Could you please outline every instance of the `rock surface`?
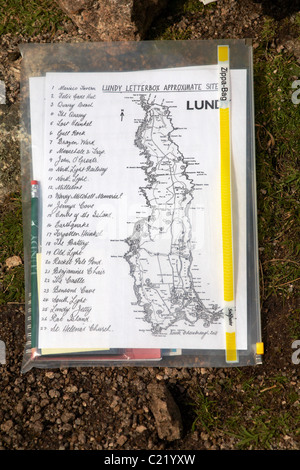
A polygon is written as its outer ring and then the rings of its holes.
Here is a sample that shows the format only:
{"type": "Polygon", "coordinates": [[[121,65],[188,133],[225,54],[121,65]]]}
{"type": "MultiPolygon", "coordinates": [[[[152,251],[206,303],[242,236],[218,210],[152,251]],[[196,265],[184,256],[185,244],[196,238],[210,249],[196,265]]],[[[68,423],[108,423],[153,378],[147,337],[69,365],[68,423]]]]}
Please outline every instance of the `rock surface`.
{"type": "Polygon", "coordinates": [[[178,407],[167,387],[166,387],[165,383],[148,384],[148,391],[150,395],[150,407],[155,419],[158,435],[160,439],[165,439],[168,441],[172,441],[182,438],[182,428],[183,430],[181,415],[178,407]]]}
{"type": "Polygon", "coordinates": [[[166,5],[168,0],[89,0],[56,0],[58,4],[80,29],[90,36],[92,40],[97,41],[112,40],[110,41],[127,40],[138,40],[143,38],[153,20],[166,5]]]}

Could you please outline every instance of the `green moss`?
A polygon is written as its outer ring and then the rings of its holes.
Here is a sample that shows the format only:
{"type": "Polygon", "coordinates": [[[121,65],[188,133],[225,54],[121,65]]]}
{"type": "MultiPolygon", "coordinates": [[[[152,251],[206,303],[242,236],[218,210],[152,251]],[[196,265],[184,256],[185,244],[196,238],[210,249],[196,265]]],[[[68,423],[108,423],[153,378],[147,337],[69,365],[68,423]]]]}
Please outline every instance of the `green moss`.
{"type": "Polygon", "coordinates": [[[292,99],[293,88],[292,84],[296,77],[300,75],[300,68],[293,57],[266,49],[262,46],[256,53],[254,67],[254,77],[256,106],[256,147],[257,169],[259,244],[261,248],[261,254],[263,281],[262,292],[264,300],[273,294],[282,295],[286,298],[295,291],[299,277],[299,265],[297,257],[299,253],[299,185],[300,181],[299,162],[300,147],[299,138],[299,105],[293,104],[292,99]]]}
{"type": "Polygon", "coordinates": [[[11,302],[23,302],[25,297],[24,290],[24,277],[23,254],[23,239],[22,216],[22,208],[21,195],[16,193],[7,197],[0,209],[0,237],[1,241],[0,262],[0,306],[11,302]],[[23,264],[9,268],[6,265],[6,260],[13,256],[19,256],[23,264]]]}
{"type": "Polygon", "coordinates": [[[54,2],[50,0],[0,0],[0,34],[17,33],[32,35],[46,31],[53,32],[61,27],[61,23],[67,18],[54,2]]]}

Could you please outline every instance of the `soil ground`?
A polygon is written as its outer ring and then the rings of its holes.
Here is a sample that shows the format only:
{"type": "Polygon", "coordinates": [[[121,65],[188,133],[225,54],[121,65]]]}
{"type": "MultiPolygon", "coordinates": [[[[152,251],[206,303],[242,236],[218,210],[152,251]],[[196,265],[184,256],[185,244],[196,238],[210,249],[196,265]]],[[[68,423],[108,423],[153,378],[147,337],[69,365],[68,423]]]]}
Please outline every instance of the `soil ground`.
{"type": "MultiPolygon", "coordinates": [[[[0,339],[6,343],[6,364],[0,366],[0,450],[6,450],[214,450],[259,449],[284,450],[299,450],[299,364],[292,361],[292,342],[299,339],[299,306],[297,302],[297,283],[293,282],[299,275],[284,280],[286,290],[270,288],[271,275],[267,268],[276,259],[287,259],[288,249],[283,242],[279,248],[275,239],[261,222],[260,227],[261,304],[262,332],[265,349],[263,364],[257,367],[224,369],[152,368],[78,368],[45,370],[33,369],[24,375],[20,373],[25,340],[24,309],[23,301],[13,302],[8,299],[0,307],[0,339]],[[154,417],[149,407],[148,384],[162,382],[166,384],[178,406],[183,420],[183,435],[181,439],[170,442],[159,438],[154,417]]],[[[196,1],[176,1],[154,22],[145,39],[174,39],[253,38],[254,51],[260,51],[256,61],[267,60],[275,75],[276,66],[272,67],[272,60],[278,56],[299,65],[299,5],[298,1],[221,0],[200,8],[196,1]]],[[[65,18],[61,22],[61,29],[47,30],[42,33],[6,32],[0,37],[0,79],[5,81],[7,91],[4,115],[18,109],[20,56],[16,45],[23,42],[82,41],[91,39],[65,18]]],[[[264,175],[258,165],[258,217],[266,219],[266,190],[264,175]]],[[[263,126],[270,133],[268,116],[258,107],[256,119],[257,126],[263,126]]],[[[0,214],[3,219],[12,201],[9,193],[1,203],[0,214]]],[[[277,140],[273,146],[272,140],[266,151],[269,159],[276,151],[277,140]]],[[[295,257],[292,263],[300,265],[295,257]]],[[[1,272],[6,271],[3,263],[1,272]]]]}

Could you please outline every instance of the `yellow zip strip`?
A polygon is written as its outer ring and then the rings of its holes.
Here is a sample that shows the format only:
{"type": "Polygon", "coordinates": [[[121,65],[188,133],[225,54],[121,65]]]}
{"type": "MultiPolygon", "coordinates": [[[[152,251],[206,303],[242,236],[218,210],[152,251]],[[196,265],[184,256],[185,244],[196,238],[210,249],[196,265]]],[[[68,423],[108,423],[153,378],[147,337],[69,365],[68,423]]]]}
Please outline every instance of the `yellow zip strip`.
{"type": "Polygon", "coordinates": [[[231,185],[231,159],[230,102],[231,98],[230,94],[229,61],[229,46],[218,46],[219,99],[220,133],[221,182],[221,204],[222,226],[223,264],[224,313],[225,331],[226,362],[237,362],[236,331],[236,311],[234,293],[234,276],[233,253],[232,214],[231,185]]]}
{"type": "Polygon", "coordinates": [[[230,115],[229,108],[224,109],[220,108],[220,134],[221,156],[221,194],[222,216],[222,230],[223,252],[224,300],[229,302],[234,300],[233,275],[233,263],[232,240],[232,223],[231,200],[231,164],[230,159],[231,155],[230,148],[230,123],[229,125],[230,115]]]}

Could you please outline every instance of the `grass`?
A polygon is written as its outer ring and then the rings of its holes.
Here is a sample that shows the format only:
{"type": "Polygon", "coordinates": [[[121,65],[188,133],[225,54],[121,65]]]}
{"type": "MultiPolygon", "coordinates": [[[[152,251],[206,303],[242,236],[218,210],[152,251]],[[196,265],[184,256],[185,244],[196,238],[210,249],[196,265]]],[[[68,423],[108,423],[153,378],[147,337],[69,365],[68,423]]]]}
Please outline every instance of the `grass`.
{"type": "Polygon", "coordinates": [[[218,404],[217,400],[214,400],[205,396],[201,390],[197,394],[195,402],[193,406],[195,410],[196,417],[193,424],[192,429],[193,431],[199,426],[203,428],[207,431],[214,429],[219,423],[219,417],[220,411],[218,408],[218,404]]]}
{"type": "Polygon", "coordinates": [[[195,419],[192,427],[193,431],[198,430],[207,434],[212,437],[217,434],[223,435],[225,442],[227,438],[234,440],[236,449],[251,450],[276,449],[280,440],[296,437],[299,430],[299,414],[296,413],[299,397],[289,382],[288,378],[279,374],[266,378],[263,383],[255,377],[248,378],[244,372],[238,369],[233,372],[235,376],[234,380],[216,380],[213,387],[206,386],[206,391],[198,390],[192,405],[194,411],[195,419]],[[284,408],[281,403],[287,403],[284,408]],[[230,393],[227,387],[230,386],[230,393]]]}
{"type": "Polygon", "coordinates": [[[290,313],[289,322],[289,334],[291,338],[292,341],[297,340],[300,338],[300,320],[299,322],[300,314],[300,308],[293,308],[290,313]]]}
{"type": "Polygon", "coordinates": [[[236,432],[229,433],[238,441],[237,448],[242,450],[253,449],[270,449],[276,440],[278,440],[282,435],[286,435],[289,431],[291,418],[289,413],[284,413],[281,415],[275,417],[273,413],[270,419],[269,412],[267,409],[261,412],[258,417],[254,418],[253,422],[247,429],[241,424],[236,432]]]}

